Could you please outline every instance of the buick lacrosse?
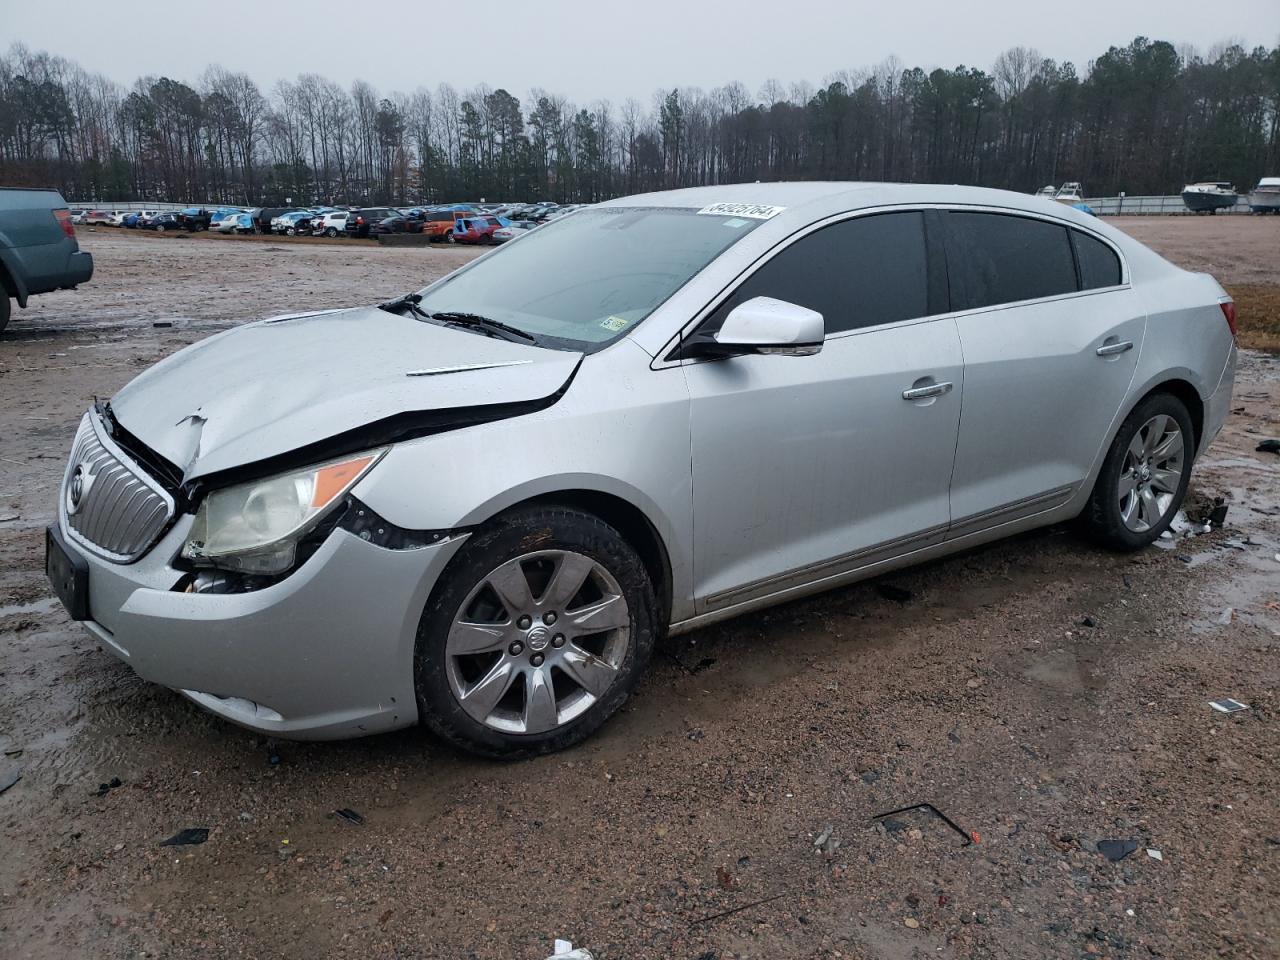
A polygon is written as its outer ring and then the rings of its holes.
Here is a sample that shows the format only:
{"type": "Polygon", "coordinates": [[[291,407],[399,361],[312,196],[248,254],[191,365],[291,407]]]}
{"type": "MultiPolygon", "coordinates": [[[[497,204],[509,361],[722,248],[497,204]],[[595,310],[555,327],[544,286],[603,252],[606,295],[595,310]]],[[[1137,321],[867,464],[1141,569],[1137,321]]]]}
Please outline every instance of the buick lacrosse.
{"type": "Polygon", "coordinates": [[[240,725],[276,736],[337,739],[423,723],[455,744],[492,757],[546,752],[575,743],[600,726],[636,686],[657,638],[1072,517],[1105,547],[1133,551],[1160,536],[1183,500],[1193,462],[1220,430],[1229,407],[1235,361],[1234,304],[1212,277],[1183,271],[1104,222],[1049,200],[972,187],[850,183],[785,183],[709,187],[630,197],[574,212],[424,288],[373,306],[275,317],[226,331],[168,357],[83,415],[46,542],[46,572],[71,615],[139,674],[240,725]]]}

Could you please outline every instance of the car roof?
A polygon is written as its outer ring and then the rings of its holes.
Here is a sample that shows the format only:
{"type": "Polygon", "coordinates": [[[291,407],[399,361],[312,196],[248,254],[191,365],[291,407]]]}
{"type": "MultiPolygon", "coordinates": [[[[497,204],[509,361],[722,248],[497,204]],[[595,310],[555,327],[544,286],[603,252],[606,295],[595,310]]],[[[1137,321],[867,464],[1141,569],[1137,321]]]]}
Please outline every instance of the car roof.
{"type": "Polygon", "coordinates": [[[595,205],[595,210],[616,207],[656,207],[700,209],[719,203],[774,206],[783,208],[775,217],[795,227],[832,215],[864,208],[903,204],[960,204],[986,206],[1046,214],[1087,225],[1092,218],[1056,201],[1017,192],[959,185],[842,181],[801,181],[797,182],[763,182],[687,188],[622,197],[595,205]]]}

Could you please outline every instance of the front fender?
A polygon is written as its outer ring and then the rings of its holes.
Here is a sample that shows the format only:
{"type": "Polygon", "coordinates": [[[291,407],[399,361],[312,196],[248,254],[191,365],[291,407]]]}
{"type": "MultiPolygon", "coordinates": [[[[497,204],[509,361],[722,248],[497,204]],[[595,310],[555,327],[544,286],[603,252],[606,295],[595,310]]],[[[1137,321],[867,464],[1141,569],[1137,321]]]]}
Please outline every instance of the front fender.
{"type": "Polygon", "coordinates": [[[475,526],[517,504],[536,497],[579,491],[604,494],[623,500],[645,516],[666,547],[672,575],[673,616],[679,619],[681,606],[691,595],[692,559],[692,484],[688,428],[688,394],[681,369],[649,371],[647,353],[625,342],[586,359],[562,400],[546,410],[399,443],[357,485],[352,493],[389,522],[405,528],[439,530],[475,526]]]}

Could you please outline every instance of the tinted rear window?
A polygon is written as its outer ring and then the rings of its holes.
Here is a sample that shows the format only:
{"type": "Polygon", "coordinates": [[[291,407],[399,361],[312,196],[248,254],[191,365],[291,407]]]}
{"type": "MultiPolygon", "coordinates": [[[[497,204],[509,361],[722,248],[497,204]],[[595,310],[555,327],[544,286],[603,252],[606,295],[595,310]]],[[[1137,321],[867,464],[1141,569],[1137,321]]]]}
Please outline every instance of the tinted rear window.
{"type": "Polygon", "coordinates": [[[716,313],[709,326],[715,330],[734,306],[758,296],[766,296],[804,306],[822,313],[827,334],[928,315],[928,277],[923,215],[918,211],[860,217],[825,227],[791,244],[744,281],[716,313]]]}
{"type": "Polygon", "coordinates": [[[1009,215],[952,211],[945,216],[953,254],[951,261],[952,304],[957,309],[968,309],[1070,293],[1078,289],[1067,227],[1046,221],[1009,215]]]}
{"type": "Polygon", "coordinates": [[[1071,234],[1075,245],[1080,274],[1082,289],[1093,289],[1118,285],[1121,281],[1122,274],[1119,259],[1109,246],[1092,236],[1073,230],[1071,234]]]}

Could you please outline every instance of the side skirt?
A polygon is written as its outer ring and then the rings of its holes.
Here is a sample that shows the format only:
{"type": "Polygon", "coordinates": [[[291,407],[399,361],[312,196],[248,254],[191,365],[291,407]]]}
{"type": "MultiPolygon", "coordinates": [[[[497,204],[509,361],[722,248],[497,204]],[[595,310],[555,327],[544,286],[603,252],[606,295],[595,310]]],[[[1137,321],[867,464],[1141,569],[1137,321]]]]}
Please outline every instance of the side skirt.
{"type": "Polygon", "coordinates": [[[746,613],[851,584],[883,573],[961,552],[967,549],[1004,538],[1018,533],[1070,519],[1078,512],[1069,499],[1065,504],[1016,519],[989,525],[935,544],[867,563],[843,572],[817,577],[806,582],[670,624],[669,635],[679,635],[746,613]]]}

